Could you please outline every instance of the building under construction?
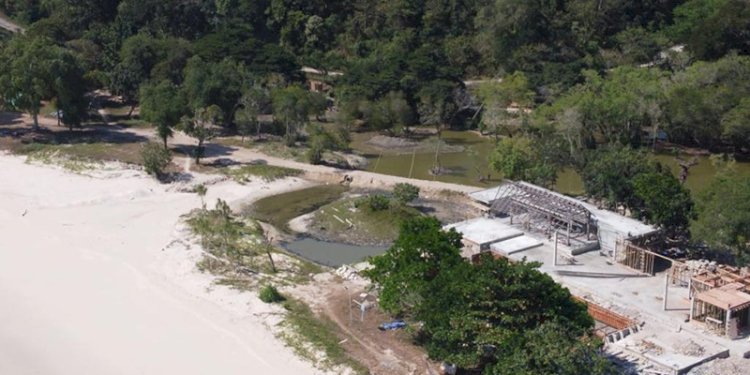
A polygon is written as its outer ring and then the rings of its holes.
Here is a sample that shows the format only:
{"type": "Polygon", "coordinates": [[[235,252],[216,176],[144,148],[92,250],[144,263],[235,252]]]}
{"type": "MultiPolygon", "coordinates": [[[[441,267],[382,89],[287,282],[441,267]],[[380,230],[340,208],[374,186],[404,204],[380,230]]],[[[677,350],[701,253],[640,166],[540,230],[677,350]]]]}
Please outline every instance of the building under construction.
{"type": "Polygon", "coordinates": [[[659,231],[654,227],[610,211],[601,209],[593,205],[529,183],[509,181],[497,187],[469,194],[472,198],[488,207],[488,214],[492,217],[509,217],[511,225],[517,225],[525,230],[540,233],[552,239],[556,232],[560,241],[564,241],[565,245],[574,248],[574,253],[599,249],[613,257],[617,256],[618,247],[628,241],[634,242],[640,239],[655,236],[659,231]]]}
{"type": "Polygon", "coordinates": [[[614,357],[637,364],[638,373],[682,374],[692,368],[720,357],[750,357],[750,342],[738,339],[750,336],[750,269],[739,269],[702,261],[675,260],[657,247],[662,244],[660,230],[636,220],[525,182],[507,182],[502,185],[470,194],[473,199],[485,207],[485,216],[446,226],[463,234],[464,244],[463,255],[469,259],[482,252],[489,252],[512,261],[531,261],[540,263],[539,269],[569,289],[574,296],[586,304],[597,323],[596,331],[604,339],[606,351],[614,357]]]}

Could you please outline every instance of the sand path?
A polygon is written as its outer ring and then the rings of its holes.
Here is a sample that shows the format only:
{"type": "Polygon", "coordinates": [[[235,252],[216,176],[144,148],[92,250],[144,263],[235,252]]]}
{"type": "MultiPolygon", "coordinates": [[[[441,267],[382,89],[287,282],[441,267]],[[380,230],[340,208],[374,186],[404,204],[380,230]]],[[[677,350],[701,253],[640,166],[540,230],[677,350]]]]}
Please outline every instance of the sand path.
{"type": "MultiPolygon", "coordinates": [[[[24,164],[22,157],[0,156],[0,374],[316,374],[310,365],[297,358],[266,330],[264,316],[274,316],[274,308],[259,302],[254,295],[211,286],[211,277],[197,272],[187,252],[164,247],[172,240],[178,216],[201,204],[195,194],[174,192],[137,172],[127,171],[112,172],[105,179],[76,175],[49,167],[24,164]]],[[[304,181],[285,180],[267,184],[257,183],[241,186],[229,181],[209,187],[208,202],[220,197],[232,202],[245,197],[255,198],[277,191],[293,188],[304,181]]]]}
{"type": "MultiPolygon", "coordinates": [[[[236,162],[246,163],[251,162],[262,162],[272,165],[303,170],[307,178],[312,180],[337,183],[347,176],[352,178],[351,186],[366,188],[389,188],[398,183],[409,183],[417,186],[424,191],[436,192],[444,190],[462,193],[469,193],[482,189],[474,186],[407,178],[376,173],[359,170],[347,170],[321,165],[313,165],[262,153],[251,149],[224,145],[208,142],[206,146],[206,156],[201,160],[207,163],[215,159],[230,159],[236,162]]],[[[175,131],[173,137],[169,139],[168,144],[172,147],[194,146],[197,142],[180,131],[175,131]]],[[[140,136],[156,139],[154,129],[133,128],[120,131],[134,134],[140,136]]]]}
{"type": "MultiPolygon", "coordinates": [[[[362,188],[387,189],[398,183],[408,183],[418,186],[423,192],[432,193],[443,191],[450,191],[460,193],[470,193],[483,189],[475,186],[416,179],[382,174],[359,170],[347,170],[321,165],[313,165],[266,154],[252,149],[233,146],[227,146],[208,141],[206,145],[205,157],[201,159],[204,163],[209,163],[217,159],[230,159],[235,162],[245,163],[259,162],[277,166],[299,169],[305,172],[305,179],[326,183],[340,183],[346,175],[352,178],[351,186],[362,188]]],[[[95,129],[111,132],[112,138],[137,136],[149,138],[160,143],[153,128],[128,128],[115,125],[89,127],[95,129]]],[[[196,140],[175,129],[173,137],[169,138],[168,145],[173,148],[179,147],[185,149],[190,149],[196,145],[196,140]]],[[[17,126],[30,125],[32,120],[26,113],[0,112],[0,116],[8,117],[3,122],[17,126]]],[[[56,120],[40,115],[39,120],[40,125],[49,129],[59,129],[56,125],[56,120]]],[[[174,161],[182,169],[189,169],[193,162],[188,157],[174,161]]]]}

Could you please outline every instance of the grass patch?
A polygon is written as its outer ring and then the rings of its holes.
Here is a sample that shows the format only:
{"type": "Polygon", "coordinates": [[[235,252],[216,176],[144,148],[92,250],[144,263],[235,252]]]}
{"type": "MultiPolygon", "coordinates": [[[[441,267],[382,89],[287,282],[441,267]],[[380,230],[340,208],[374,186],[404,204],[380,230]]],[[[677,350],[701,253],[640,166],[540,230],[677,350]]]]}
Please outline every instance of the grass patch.
{"type": "Polygon", "coordinates": [[[220,137],[213,140],[213,142],[224,146],[246,148],[252,148],[257,143],[253,140],[254,136],[249,137],[245,137],[244,141],[235,137],[220,137]]]}
{"type": "Polygon", "coordinates": [[[140,155],[141,143],[116,144],[108,143],[86,143],[64,144],[30,143],[21,143],[12,148],[12,152],[17,154],[26,155],[32,158],[34,154],[40,154],[36,157],[43,159],[51,155],[78,161],[99,162],[117,161],[132,164],[142,165],[142,160],[140,155]]]}
{"type": "Polygon", "coordinates": [[[247,183],[255,177],[260,178],[268,182],[288,177],[299,176],[304,172],[302,170],[282,167],[263,164],[251,164],[238,167],[230,167],[221,171],[240,183],[247,183]]]}
{"type": "MultiPolygon", "coordinates": [[[[255,221],[245,218],[239,219],[232,214],[226,203],[220,200],[217,204],[215,209],[209,210],[200,210],[187,220],[192,232],[200,236],[202,248],[216,258],[225,260],[235,267],[255,267],[255,256],[263,252],[265,248],[265,242],[262,229],[255,221]]],[[[212,264],[207,264],[209,269],[212,264]]]]}
{"type": "Polygon", "coordinates": [[[261,281],[272,280],[276,285],[304,284],[310,281],[309,275],[324,272],[323,268],[315,264],[277,249],[268,243],[263,230],[254,219],[234,215],[222,200],[215,209],[209,210],[204,209],[194,211],[186,220],[192,232],[200,237],[201,245],[206,253],[197,265],[199,270],[220,276],[217,283],[241,290],[254,290],[261,281]],[[268,251],[273,255],[276,272],[272,269],[268,256],[268,251]]]}
{"type": "Polygon", "coordinates": [[[53,149],[40,149],[42,150],[31,151],[27,153],[27,162],[33,162],[51,165],[57,165],[69,171],[78,173],[103,167],[101,162],[81,157],[68,155],[57,150],[53,149]]]}
{"type": "Polygon", "coordinates": [[[237,137],[220,137],[213,140],[213,142],[226,146],[253,149],[262,153],[285,159],[293,160],[306,163],[308,161],[307,157],[307,153],[309,149],[306,145],[294,146],[288,146],[282,138],[275,136],[264,135],[264,139],[257,141],[254,135],[245,137],[244,141],[237,137]]]}
{"type": "Polygon", "coordinates": [[[275,303],[283,301],[287,299],[279,292],[277,288],[270,284],[265,286],[259,291],[258,295],[260,300],[266,303],[275,303]]]}
{"type": "Polygon", "coordinates": [[[336,334],[338,327],[334,322],[325,317],[319,317],[304,303],[295,299],[287,299],[283,305],[287,312],[285,319],[281,324],[292,332],[282,333],[281,337],[298,355],[311,361],[317,366],[327,369],[339,366],[346,366],[352,368],[357,374],[368,374],[367,368],[360,363],[350,357],[339,343],[341,339],[336,334]],[[317,354],[319,352],[325,353],[325,358],[320,359],[317,354]]]}
{"type": "Polygon", "coordinates": [[[321,207],[334,201],[340,198],[347,189],[346,187],[335,185],[323,185],[276,195],[259,200],[245,210],[244,215],[251,215],[259,220],[266,222],[281,230],[289,232],[288,223],[291,219],[314,211],[321,207]]]}
{"type": "Polygon", "coordinates": [[[266,141],[255,143],[254,148],[265,154],[287,159],[295,160],[295,161],[307,163],[308,160],[307,155],[309,147],[303,146],[288,146],[282,141],[266,141]]]}
{"type": "Polygon", "coordinates": [[[214,284],[227,286],[233,289],[244,291],[252,291],[256,288],[256,283],[249,279],[242,277],[223,277],[216,280],[214,284]]]}
{"type": "Polygon", "coordinates": [[[336,238],[345,242],[361,244],[384,244],[391,243],[398,235],[400,224],[403,220],[421,215],[419,211],[415,208],[391,202],[388,208],[378,211],[373,211],[366,205],[357,205],[358,198],[348,197],[322,207],[314,214],[310,227],[311,229],[324,228],[324,234],[328,237],[336,238]]]}

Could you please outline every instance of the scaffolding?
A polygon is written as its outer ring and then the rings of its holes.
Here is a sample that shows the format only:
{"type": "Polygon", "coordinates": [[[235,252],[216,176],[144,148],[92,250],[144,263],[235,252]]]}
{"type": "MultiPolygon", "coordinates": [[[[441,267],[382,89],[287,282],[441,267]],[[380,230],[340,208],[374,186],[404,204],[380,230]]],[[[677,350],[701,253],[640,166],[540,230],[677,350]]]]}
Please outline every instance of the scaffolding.
{"type": "Polygon", "coordinates": [[[581,204],[560,194],[523,182],[510,181],[498,189],[490,210],[494,215],[509,216],[512,225],[515,218],[527,230],[535,230],[543,233],[549,237],[557,231],[565,235],[566,244],[570,246],[572,240],[585,236],[588,241],[593,227],[591,212],[581,204]]]}

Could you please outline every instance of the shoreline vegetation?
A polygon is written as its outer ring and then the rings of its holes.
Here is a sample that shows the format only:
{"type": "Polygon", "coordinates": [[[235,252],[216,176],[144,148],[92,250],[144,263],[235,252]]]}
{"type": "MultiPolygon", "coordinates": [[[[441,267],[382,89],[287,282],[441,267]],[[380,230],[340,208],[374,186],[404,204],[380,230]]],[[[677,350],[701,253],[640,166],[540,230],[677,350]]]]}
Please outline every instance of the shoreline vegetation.
{"type": "Polygon", "coordinates": [[[318,369],[340,373],[366,374],[366,369],[343,350],[339,343],[341,339],[337,335],[336,327],[327,317],[316,314],[304,303],[291,295],[287,297],[285,291],[310,282],[313,276],[327,271],[314,263],[282,250],[271,243],[269,236],[256,221],[234,214],[226,203],[219,199],[214,209],[200,208],[188,214],[185,220],[191,231],[199,240],[205,253],[196,266],[202,272],[208,272],[216,277],[215,283],[247,292],[258,293],[260,299],[267,303],[280,303],[283,309],[282,319],[272,329],[276,336],[280,339],[298,355],[314,364],[318,369]],[[275,286],[281,289],[281,294],[275,286]]]}

